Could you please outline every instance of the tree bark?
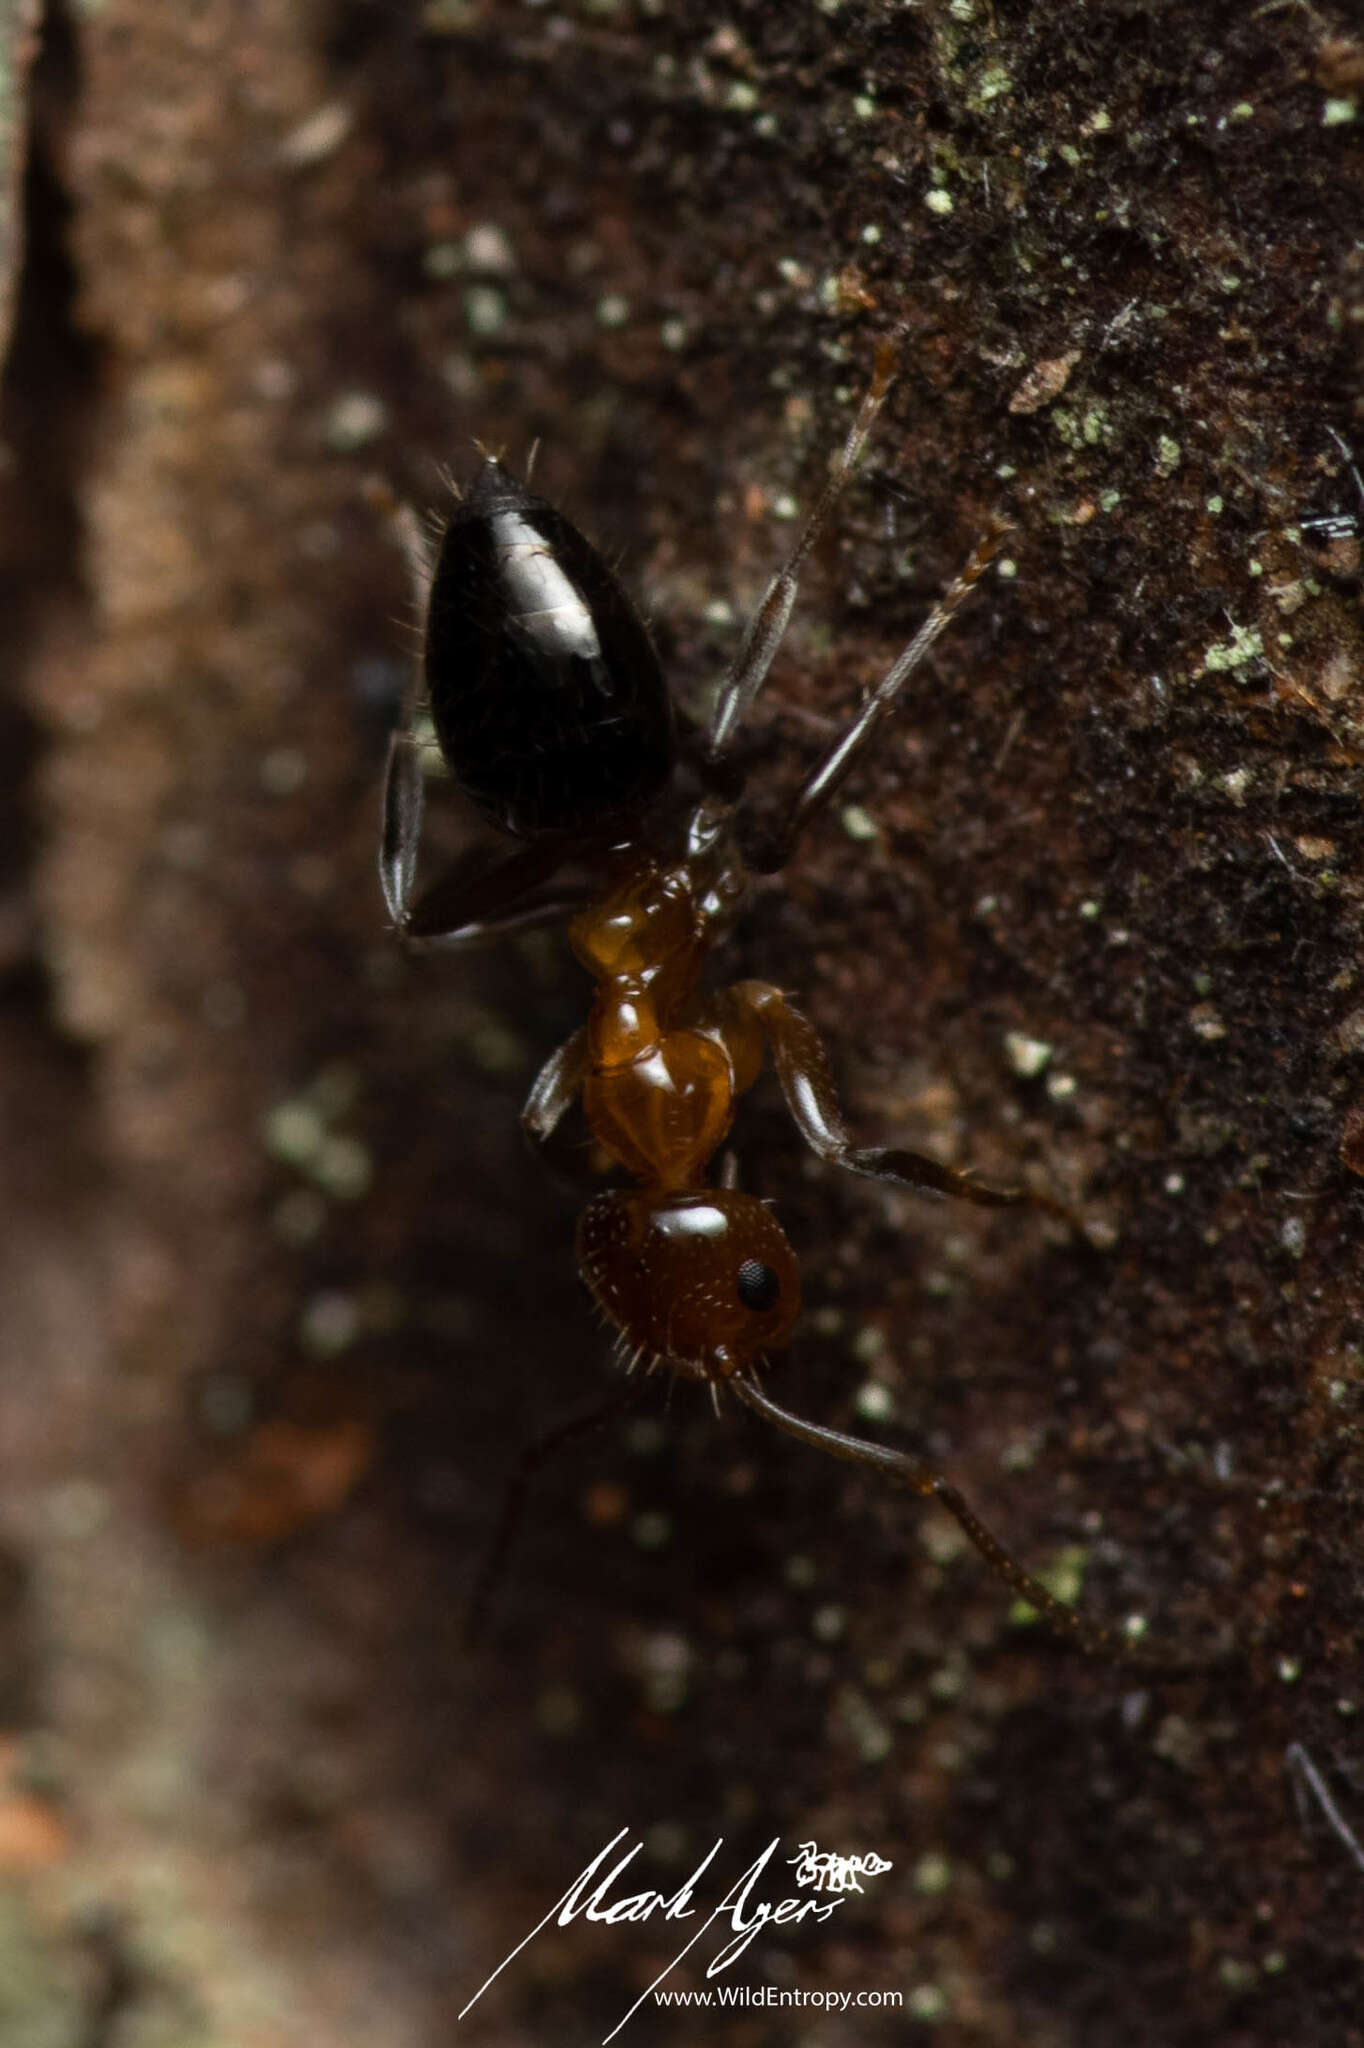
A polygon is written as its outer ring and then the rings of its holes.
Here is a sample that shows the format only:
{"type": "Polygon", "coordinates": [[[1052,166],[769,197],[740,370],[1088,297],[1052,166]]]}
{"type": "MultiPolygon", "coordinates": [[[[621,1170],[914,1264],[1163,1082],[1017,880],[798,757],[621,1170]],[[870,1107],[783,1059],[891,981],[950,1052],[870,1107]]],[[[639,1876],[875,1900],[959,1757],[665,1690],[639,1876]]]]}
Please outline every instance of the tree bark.
{"type": "MultiPolygon", "coordinates": [[[[1359,1581],[1364,992],[1361,986],[1364,46],[1346,8],[847,1],[735,6],[432,0],[424,8],[110,0],[46,20],[8,406],[0,536],[13,603],[5,720],[11,822],[0,835],[5,1220],[0,1266],[1,1641],[0,1864],[24,1876],[14,2039],[327,2044],[600,2040],[683,1941],[660,1923],[548,1929],[456,2025],[464,2002],[619,1828],[646,1839],[625,1889],[673,1891],[721,1835],[722,1888],[778,1835],[768,1899],[788,1895],[799,1844],[890,1859],[828,1918],[765,1934],[722,1982],[905,1997],[816,2022],[830,2042],[883,2042],[911,2016],[943,2044],[1358,2043],[1364,1900],[1359,1581]],[[404,958],[385,929],[374,864],[381,762],[416,643],[401,564],[373,485],[437,511],[482,444],[524,470],[622,565],[683,701],[697,703],[724,666],[888,341],[898,381],[748,726],[766,816],[890,664],[992,516],[1015,522],[1007,559],[955,621],[868,763],[753,907],[721,966],[789,989],[829,1040],[858,1143],[906,1145],[1071,1204],[1087,1230],[873,1189],[810,1160],[772,1089],[737,1124],[744,1185],[775,1201],[804,1262],[805,1324],[773,1396],[804,1415],[930,1455],[1027,1567],[1205,1669],[1171,1679],[1071,1656],[1023,1619],[946,1519],[682,1387],[545,1469],[484,1641],[465,1647],[458,1618],[523,1444],[610,1394],[612,1367],[571,1266],[576,1195],[521,1150],[517,1110],[543,1058],[584,1016],[584,978],[544,933],[470,956],[404,958]]],[[[636,2015],[639,2040],[791,2041],[790,2008],[636,2015]]],[[[476,828],[433,789],[432,863],[476,828]]]]}

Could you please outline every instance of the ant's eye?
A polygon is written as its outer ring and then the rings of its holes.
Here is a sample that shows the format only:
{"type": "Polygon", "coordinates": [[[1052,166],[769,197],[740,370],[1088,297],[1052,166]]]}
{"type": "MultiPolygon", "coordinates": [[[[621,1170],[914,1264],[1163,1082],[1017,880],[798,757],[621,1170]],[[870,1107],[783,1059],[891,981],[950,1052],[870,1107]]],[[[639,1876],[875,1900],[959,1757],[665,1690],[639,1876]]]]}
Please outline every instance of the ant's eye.
{"type": "Polygon", "coordinates": [[[780,1296],[780,1278],[773,1268],[756,1259],[748,1259],[743,1262],[737,1273],[737,1292],[743,1305],[756,1312],[764,1312],[776,1306],[780,1296]]]}

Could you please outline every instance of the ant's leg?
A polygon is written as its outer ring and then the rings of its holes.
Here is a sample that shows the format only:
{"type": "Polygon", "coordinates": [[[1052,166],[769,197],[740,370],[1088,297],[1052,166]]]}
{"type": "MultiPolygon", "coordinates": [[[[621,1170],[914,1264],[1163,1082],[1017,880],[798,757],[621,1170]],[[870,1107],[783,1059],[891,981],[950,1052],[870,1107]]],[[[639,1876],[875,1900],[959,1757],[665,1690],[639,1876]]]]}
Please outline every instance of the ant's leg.
{"type": "Polygon", "coordinates": [[[880,683],[872,690],[854,722],[822,762],[817,764],[795,797],[786,816],[750,863],[760,872],[773,873],[786,866],[803,829],[836,792],[870,744],[883,720],[892,712],[905,685],[998,552],[1009,529],[1006,523],[996,522],[979,541],[963,569],[880,683]]]}
{"type": "Polygon", "coordinates": [[[1300,1827],[1307,1833],[1309,1815],[1304,1786],[1314,1795],[1329,1825],[1360,1873],[1364,1875],[1364,1852],[1335,1803],[1321,1773],[1306,1748],[1296,1740],[1285,1748],[1284,1766],[1292,1784],[1300,1827]]]}
{"type": "MultiPolygon", "coordinates": [[[[421,762],[422,745],[415,728],[421,701],[421,668],[414,662],[398,726],[391,736],[384,783],[379,865],[381,884],[390,919],[401,930],[406,930],[424,812],[424,779],[421,762]]],[[[415,619],[424,621],[434,572],[434,553],[411,506],[396,502],[386,487],[375,482],[368,491],[372,508],[386,520],[404,558],[415,619]]]]}
{"type": "Polygon", "coordinates": [[[435,543],[439,538],[439,529],[430,538],[411,506],[394,500],[386,486],[374,484],[369,487],[368,496],[373,507],[388,518],[406,566],[414,609],[418,618],[424,618],[429,599],[435,564],[435,543]]]}
{"type": "Polygon", "coordinates": [[[799,572],[852,474],[891,383],[894,350],[887,343],[878,348],[872,384],[862,402],[841,451],[789,557],[774,576],[747,629],[734,663],[720,685],[711,721],[709,749],[712,760],[724,753],[762,684],[786,630],[797,593],[799,572]]]}
{"type": "Polygon", "coordinates": [[[580,1090],[587,1065],[587,1028],[583,1025],[562,1043],[543,1065],[534,1082],[521,1114],[522,1131],[532,1144],[540,1148],[548,1143],[580,1090]]]}
{"type": "Polygon", "coordinates": [[[581,1027],[552,1054],[538,1074],[521,1113],[522,1133],[548,1167],[578,1190],[600,1188],[600,1167],[594,1149],[574,1133],[562,1133],[563,1120],[580,1092],[588,1064],[587,1028],[581,1027]]]}
{"type": "Polygon", "coordinates": [[[571,915],[592,898],[590,883],[556,875],[568,855],[563,844],[533,844],[501,857],[486,845],[477,845],[425,890],[414,906],[410,900],[418,852],[424,803],[424,781],[417,744],[401,731],[391,738],[380,854],[380,875],[386,904],[397,931],[413,945],[451,948],[481,942],[571,915]]]}
{"type": "Polygon", "coordinates": [[[538,841],[506,853],[501,846],[483,842],[470,849],[427,888],[398,924],[404,937],[418,945],[450,948],[473,944],[568,916],[582,908],[595,894],[589,877],[559,872],[573,858],[573,849],[562,841],[538,841]]]}
{"type": "Polygon", "coordinates": [[[639,1398],[646,1382],[633,1379],[622,1392],[618,1392],[607,1402],[545,1433],[523,1451],[508,1481],[497,1526],[487,1550],[467,1606],[464,1633],[466,1642],[473,1642],[481,1632],[489,1601],[504,1573],[511,1546],[524,1511],[527,1492],[538,1469],[560,1447],[603,1426],[633,1405],[639,1398]]]}
{"type": "Polygon", "coordinates": [[[924,1498],[935,1499],[954,1516],[980,1554],[1017,1595],[1063,1637],[1094,1656],[1132,1658],[1133,1650],[1127,1638],[1113,1630],[1091,1623],[1030,1575],[1008,1552],[979,1519],[961,1494],[932,1466],[904,1452],[857,1438],[798,1417],[771,1401],[750,1369],[726,1382],[751,1410],[798,1440],[848,1462],[869,1466],[924,1498]]]}
{"type": "Polygon", "coordinates": [[[733,986],[714,999],[723,1029],[738,1037],[745,1025],[760,1024],[771,1047],[778,1076],[791,1114],[806,1142],[821,1158],[864,1176],[921,1191],[957,1197],[986,1208],[1029,1206],[1043,1209],[1080,1231],[1082,1219],[1056,1199],[1022,1188],[1002,1189],[983,1183],[928,1156],[902,1148],[855,1148],[841,1113],[825,1049],[809,1020],[790,1006],[776,986],[751,980],[733,986]]]}
{"type": "Polygon", "coordinates": [[[407,729],[397,729],[391,735],[383,791],[379,868],[382,891],[390,919],[401,932],[407,929],[412,886],[414,882],[424,809],[424,780],[420,745],[407,729]]]}

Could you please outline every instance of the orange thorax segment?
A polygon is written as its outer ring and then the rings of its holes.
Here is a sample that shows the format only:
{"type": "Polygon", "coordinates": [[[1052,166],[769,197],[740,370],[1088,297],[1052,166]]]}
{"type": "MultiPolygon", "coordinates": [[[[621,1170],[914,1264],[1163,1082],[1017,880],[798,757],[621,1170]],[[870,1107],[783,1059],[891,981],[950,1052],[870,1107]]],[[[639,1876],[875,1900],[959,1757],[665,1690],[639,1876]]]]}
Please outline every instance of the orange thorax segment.
{"type": "Polygon", "coordinates": [[[600,984],[588,1026],[588,1069],[583,1086],[583,1105],[589,1125],[604,1148],[641,1181],[679,1189],[694,1183],[730,1128],[735,1091],[733,1066],[720,1036],[692,1028],[696,986],[708,946],[685,864],[663,867],[647,859],[629,871],[603,902],[572,920],[570,943],[600,984]]]}
{"type": "MultiPolygon", "coordinates": [[[[604,1148],[641,1181],[678,1189],[693,1183],[724,1138],[732,1120],[734,1088],[730,1062],[720,1043],[696,1030],[669,1030],[627,1063],[599,1063],[594,1056],[583,1085],[583,1106],[589,1125],[604,1148]]],[[[602,1036],[609,1039],[616,1019],[606,1018],[602,1036]]],[[[599,997],[598,1012],[613,1007],[599,997]]]]}
{"type": "Polygon", "coordinates": [[[623,976],[656,975],[673,957],[699,952],[696,905],[683,867],[661,869],[647,860],[601,902],[577,916],[569,924],[569,939],[580,960],[600,982],[623,976]]]}

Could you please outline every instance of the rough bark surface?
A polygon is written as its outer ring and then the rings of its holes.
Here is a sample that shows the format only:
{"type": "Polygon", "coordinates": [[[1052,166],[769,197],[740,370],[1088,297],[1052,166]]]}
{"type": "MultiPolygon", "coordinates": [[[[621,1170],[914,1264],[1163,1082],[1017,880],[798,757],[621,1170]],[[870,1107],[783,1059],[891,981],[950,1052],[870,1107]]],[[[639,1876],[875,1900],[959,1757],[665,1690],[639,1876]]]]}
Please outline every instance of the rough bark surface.
{"type": "MultiPolygon", "coordinates": [[[[853,0],[755,4],[113,0],[46,17],[0,481],[5,594],[0,1053],[0,1866],[17,1880],[0,1920],[0,2037],[28,2048],[360,2048],[600,2039],[682,1943],[675,1925],[548,1929],[458,2025],[463,2002],[617,1829],[645,1837],[625,1889],[672,1891],[719,1835],[726,1883],[774,1836],[894,1862],[828,1920],[767,1934],[722,1984],[905,1995],[902,2010],[639,2012],[639,2041],[881,2043],[906,2031],[980,2048],[1364,2042],[1364,1708],[1360,1624],[1364,958],[1362,523],[1364,516],[1364,45],[1349,7],[853,0]],[[583,1016],[584,982],[552,936],[467,957],[403,959],[384,928],[373,867],[379,769],[413,645],[402,569],[368,485],[435,507],[479,441],[505,450],[621,562],[685,697],[718,673],[890,334],[900,379],[751,726],[756,774],[780,791],[888,663],[994,511],[1017,521],[1010,560],[955,626],[874,760],[743,924],[727,965],[793,989],[829,1038],[857,1129],[1063,1194],[1091,1232],[890,1196],[815,1166],[769,1092],[739,1124],[745,1183],[775,1200],[805,1258],[807,1322],[777,1396],[807,1414],[929,1450],[1027,1562],[1211,1668],[1171,1680],[1069,1657],[1020,1618],[948,1522],[682,1388],[548,1468],[484,1642],[464,1646],[458,1617],[520,1446],[610,1390],[610,1365],[571,1266],[575,1198],[521,1150],[516,1110],[540,1060],[583,1016]]],[[[472,830],[437,791],[433,859],[472,830]]]]}

